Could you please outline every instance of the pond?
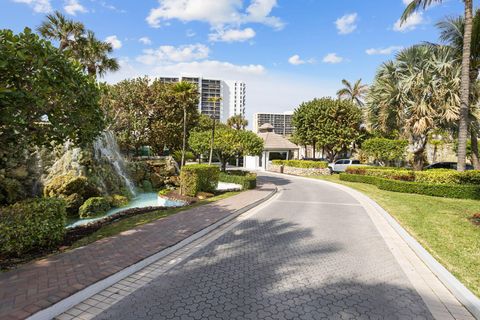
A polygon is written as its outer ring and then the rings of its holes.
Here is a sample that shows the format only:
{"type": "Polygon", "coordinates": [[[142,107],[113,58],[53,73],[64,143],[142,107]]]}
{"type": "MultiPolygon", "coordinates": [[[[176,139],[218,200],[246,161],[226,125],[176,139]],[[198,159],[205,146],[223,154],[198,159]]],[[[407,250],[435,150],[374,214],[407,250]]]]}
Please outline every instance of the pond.
{"type": "Polygon", "coordinates": [[[128,203],[128,205],[123,207],[110,209],[106,214],[92,218],[84,219],[72,219],[68,221],[67,228],[71,228],[87,224],[126,210],[133,208],[158,207],[173,207],[184,206],[186,203],[183,201],[166,199],[158,197],[157,193],[143,193],[139,194],[133,199],[128,203]]]}

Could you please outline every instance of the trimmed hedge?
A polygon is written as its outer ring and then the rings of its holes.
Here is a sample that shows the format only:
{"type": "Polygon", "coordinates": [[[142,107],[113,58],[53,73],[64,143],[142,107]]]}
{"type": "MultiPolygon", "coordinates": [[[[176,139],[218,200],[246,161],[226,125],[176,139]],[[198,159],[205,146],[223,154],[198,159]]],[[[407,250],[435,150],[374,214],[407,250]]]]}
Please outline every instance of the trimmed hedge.
{"type": "Polygon", "coordinates": [[[380,167],[356,166],[347,167],[346,173],[379,177],[389,179],[404,181],[410,181],[435,184],[463,185],[466,184],[480,184],[480,170],[470,170],[462,172],[446,169],[436,169],[421,171],[414,171],[402,168],[380,167]]]}
{"type": "Polygon", "coordinates": [[[298,160],[273,160],[272,163],[274,165],[281,165],[290,167],[303,168],[320,168],[318,169],[326,168],[328,167],[328,163],[324,161],[318,161],[298,160]]]}
{"type": "Polygon", "coordinates": [[[379,189],[388,191],[406,193],[410,193],[441,197],[464,199],[469,199],[480,200],[480,185],[462,185],[440,184],[436,184],[417,182],[413,182],[394,180],[372,176],[344,173],[340,174],[340,180],[354,182],[366,183],[376,185],[379,189]]]}
{"type": "Polygon", "coordinates": [[[257,175],[254,173],[247,172],[241,171],[228,171],[226,172],[221,172],[219,176],[219,180],[223,182],[232,183],[241,185],[243,190],[254,189],[256,188],[256,181],[257,175]]]}
{"type": "Polygon", "coordinates": [[[31,199],[17,203],[7,207],[0,208],[0,255],[5,257],[10,256],[18,256],[29,252],[30,251],[53,247],[61,242],[64,239],[66,218],[65,203],[62,199],[52,198],[44,198],[40,199],[31,199]]]}
{"type": "Polygon", "coordinates": [[[180,174],[180,191],[182,195],[188,196],[195,197],[198,192],[207,192],[211,193],[215,191],[217,187],[219,179],[219,175],[220,171],[218,167],[214,165],[198,164],[193,165],[187,165],[182,167],[180,174]]]}

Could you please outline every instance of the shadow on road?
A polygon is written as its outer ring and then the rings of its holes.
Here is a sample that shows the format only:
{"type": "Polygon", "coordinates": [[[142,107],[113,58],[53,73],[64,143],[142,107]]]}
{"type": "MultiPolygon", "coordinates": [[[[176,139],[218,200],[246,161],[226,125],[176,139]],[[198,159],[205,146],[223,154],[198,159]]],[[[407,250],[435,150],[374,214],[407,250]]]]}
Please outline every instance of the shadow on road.
{"type": "MultiPolygon", "coordinates": [[[[374,282],[362,278],[363,274],[335,276],[335,259],[340,259],[347,252],[341,243],[325,241],[312,241],[313,234],[311,229],[278,219],[266,220],[248,219],[149,284],[135,292],[100,315],[95,319],[414,319],[432,319],[417,293],[410,288],[397,285],[382,278],[374,282]]],[[[376,272],[374,266],[370,272],[376,272]]]]}

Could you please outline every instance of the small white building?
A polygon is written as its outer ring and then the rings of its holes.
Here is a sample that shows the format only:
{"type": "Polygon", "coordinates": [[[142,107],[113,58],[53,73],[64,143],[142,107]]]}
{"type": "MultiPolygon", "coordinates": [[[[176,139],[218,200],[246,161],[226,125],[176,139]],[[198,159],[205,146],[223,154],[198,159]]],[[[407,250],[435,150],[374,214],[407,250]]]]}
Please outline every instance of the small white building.
{"type": "Polygon", "coordinates": [[[274,128],[270,123],[266,123],[259,127],[259,133],[256,134],[264,140],[264,149],[261,156],[246,156],[244,160],[244,167],[249,170],[267,170],[272,160],[283,160],[298,159],[298,155],[299,147],[281,135],[277,134],[273,132],[274,128]]]}

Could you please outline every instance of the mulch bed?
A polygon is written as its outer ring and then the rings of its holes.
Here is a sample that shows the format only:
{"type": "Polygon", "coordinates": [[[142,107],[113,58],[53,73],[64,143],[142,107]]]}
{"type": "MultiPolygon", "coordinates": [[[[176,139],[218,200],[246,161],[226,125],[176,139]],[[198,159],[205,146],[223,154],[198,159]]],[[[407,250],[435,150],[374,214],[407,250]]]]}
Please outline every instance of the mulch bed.
{"type": "Polygon", "coordinates": [[[475,214],[469,219],[471,223],[475,225],[480,226],[480,213],[476,213],[478,214],[475,214]]]}

